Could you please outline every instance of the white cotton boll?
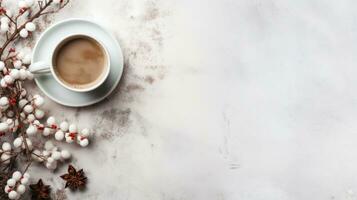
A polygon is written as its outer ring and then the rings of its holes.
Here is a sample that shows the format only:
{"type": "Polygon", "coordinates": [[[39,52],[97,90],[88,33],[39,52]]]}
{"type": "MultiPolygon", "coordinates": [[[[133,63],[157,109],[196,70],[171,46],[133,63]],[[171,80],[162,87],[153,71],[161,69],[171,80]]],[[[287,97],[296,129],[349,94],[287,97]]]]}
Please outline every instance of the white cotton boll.
{"type": "Polygon", "coordinates": [[[47,151],[51,151],[55,146],[54,145],[51,141],[47,141],[45,144],[45,147],[44,147],[47,151]]]}
{"type": "Polygon", "coordinates": [[[18,69],[12,69],[10,72],[10,76],[14,79],[19,79],[20,76],[19,71],[18,69]]]}
{"type": "Polygon", "coordinates": [[[35,135],[37,131],[37,128],[35,126],[31,125],[27,128],[26,132],[28,136],[29,135],[35,135]]]}
{"type": "Polygon", "coordinates": [[[46,150],[45,149],[42,153],[43,156],[48,157],[50,154],[50,152],[46,150]]]}
{"type": "Polygon", "coordinates": [[[20,184],[19,186],[18,184],[16,191],[20,194],[24,194],[26,190],[26,187],[24,185],[20,184]]]}
{"type": "Polygon", "coordinates": [[[27,73],[25,69],[21,69],[20,68],[19,73],[20,80],[25,80],[27,77],[27,73]]]}
{"type": "Polygon", "coordinates": [[[32,22],[28,22],[25,26],[25,27],[28,31],[32,32],[36,30],[36,25],[32,22]]]}
{"type": "Polygon", "coordinates": [[[47,120],[47,124],[50,125],[56,124],[55,123],[55,118],[52,116],[50,116],[47,120]]]}
{"type": "Polygon", "coordinates": [[[7,142],[4,142],[2,145],[2,150],[5,151],[9,151],[13,148],[11,148],[11,144],[7,142]]]}
{"type": "Polygon", "coordinates": [[[19,60],[17,60],[13,62],[14,67],[17,69],[21,69],[22,65],[22,62],[19,60]]]}
{"type": "Polygon", "coordinates": [[[58,130],[55,134],[55,139],[58,141],[62,141],[64,138],[64,132],[62,130],[58,130]]]}
{"type": "Polygon", "coordinates": [[[55,158],[49,157],[47,160],[47,162],[52,164],[55,160],[53,159],[55,158]]]}
{"type": "Polygon", "coordinates": [[[31,7],[34,3],[34,0],[25,0],[25,2],[27,6],[27,7],[31,7]]]}
{"type": "Polygon", "coordinates": [[[19,181],[22,177],[22,173],[19,171],[15,171],[12,176],[12,178],[16,180],[17,181],[19,181]]]}
{"type": "Polygon", "coordinates": [[[15,191],[11,191],[10,193],[9,191],[8,198],[11,200],[16,200],[18,197],[19,196],[17,192],[15,191]]]}
{"type": "Polygon", "coordinates": [[[61,157],[66,160],[70,158],[71,156],[70,152],[66,150],[62,150],[61,153],[61,157]]]}
{"type": "Polygon", "coordinates": [[[29,182],[29,178],[23,177],[20,182],[21,182],[21,184],[27,185],[29,182]]]}
{"type": "Polygon", "coordinates": [[[90,132],[88,128],[86,128],[81,131],[81,136],[85,137],[89,137],[90,136],[90,132]]]}
{"type": "Polygon", "coordinates": [[[2,17],[0,20],[1,24],[8,24],[10,21],[8,17],[2,17]]]}
{"type": "Polygon", "coordinates": [[[80,140],[79,144],[81,145],[79,146],[86,147],[87,147],[89,143],[89,141],[86,137],[85,139],[80,140]]]}
{"type": "Polygon", "coordinates": [[[65,121],[60,124],[60,129],[65,132],[68,131],[69,127],[69,126],[68,122],[65,121]]]}
{"type": "Polygon", "coordinates": [[[7,97],[1,97],[0,100],[0,106],[3,106],[1,107],[6,106],[9,104],[9,101],[7,97]]]}
{"type": "Polygon", "coordinates": [[[24,0],[20,0],[18,3],[19,8],[26,8],[27,6],[26,2],[24,0]]]}
{"type": "Polygon", "coordinates": [[[47,128],[44,128],[42,135],[45,136],[49,136],[51,133],[51,129],[46,127],[47,128]]]}
{"type": "Polygon", "coordinates": [[[12,187],[16,185],[16,180],[12,178],[11,178],[7,180],[7,185],[11,187],[12,187]]]}
{"type": "Polygon", "coordinates": [[[50,163],[48,161],[46,164],[46,168],[51,169],[49,170],[53,170],[57,168],[57,162],[55,161],[50,163]]]}
{"type": "Polygon", "coordinates": [[[61,2],[61,0],[53,0],[53,3],[56,4],[60,4],[61,2]]]}
{"type": "Polygon", "coordinates": [[[21,37],[24,38],[28,37],[29,33],[28,34],[28,30],[24,29],[22,29],[19,34],[20,34],[21,37]]]}
{"type": "Polygon", "coordinates": [[[8,131],[9,127],[7,123],[0,123],[0,132],[4,132],[8,131]]]}
{"type": "Polygon", "coordinates": [[[28,102],[26,99],[21,99],[18,103],[19,107],[21,108],[25,106],[28,102]]]}
{"type": "Polygon", "coordinates": [[[29,80],[33,80],[34,76],[30,71],[26,71],[27,75],[27,79],[29,80]]]}
{"type": "Polygon", "coordinates": [[[9,84],[13,84],[14,80],[10,75],[5,75],[4,79],[6,83],[6,84],[11,85],[9,84]]]}
{"type": "Polygon", "coordinates": [[[72,133],[76,133],[77,131],[77,126],[75,124],[71,124],[69,127],[69,131],[72,133]]]}
{"type": "Polygon", "coordinates": [[[44,98],[39,95],[37,95],[34,101],[35,106],[40,107],[44,104],[44,98]]]}
{"type": "Polygon", "coordinates": [[[45,116],[45,112],[43,110],[37,109],[35,111],[35,115],[37,119],[41,119],[45,116]]]}
{"type": "Polygon", "coordinates": [[[23,110],[27,113],[28,113],[28,114],[33,112],[34,110],[33,106],[31,105],[26,105],[23,110]]]}
{"type": "Polygon", "coordinates": [[[5,63],[2,61],[0,61],[0,71],[2,71],[5,67],[5,63]]]}
{"type": "Polygon", "coordinates": [[[19,137],[15,139],[13,143],[15,148],[18,148],[22,146],[23,140],[21,137],[19,137]]]}
{"type": "Polygon", "coordinates": [[[22,58],[23,63],[29,65],[27,64],[31,64],[31,61],[32,59],[30,54],[26,54],[28,55],[25,55],[23,59],[22,58]]]}
{"type": "Polygon", "coordinates": [[[55,160],[60,160],[61,158],[61,153],[57,151],[56,151],[52,152],[52,153],[51,157],[55,160]]]}
{"type": "Polygon", "coordinates": [[[9,25],[4,23],[5,24],[1,24],[0,27],[0,32],[4,33],[8,31],[9,29],[9,25]]]}

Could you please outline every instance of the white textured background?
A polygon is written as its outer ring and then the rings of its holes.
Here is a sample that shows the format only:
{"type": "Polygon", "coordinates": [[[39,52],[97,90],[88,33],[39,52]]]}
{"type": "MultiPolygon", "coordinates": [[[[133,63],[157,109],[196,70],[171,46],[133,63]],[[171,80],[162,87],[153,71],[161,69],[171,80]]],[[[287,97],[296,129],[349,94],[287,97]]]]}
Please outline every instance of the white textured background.
{"type": "MultiPolygon", "coordinates": [[[[96,131],[95,141],[89,149],[76,149],[74,166],[84,168],[90,180],[87,192],[67,193],[68,199],[109,200],[299,200],[357,199],[357,155],[357,0],[336,1],[328,0],[102,0],[72,0],[72,4],[54,18],[47,19],[47,24],[73,17],[82,17],[100,22],[113,31],[123,47],[126,60],[125,74],[116,92],[103,102],[92,107],[77,109],[66,108],[53,103],[46,104],[52,114],[78,122],[82,127],[88,126],[96,131]]],[[[58,179],[45,179],[55,183],[54,190],[63,188],[63,182],[58,179]]],[[[66,170],[63,166],[55,174],[61,174],[66,170]]]]}

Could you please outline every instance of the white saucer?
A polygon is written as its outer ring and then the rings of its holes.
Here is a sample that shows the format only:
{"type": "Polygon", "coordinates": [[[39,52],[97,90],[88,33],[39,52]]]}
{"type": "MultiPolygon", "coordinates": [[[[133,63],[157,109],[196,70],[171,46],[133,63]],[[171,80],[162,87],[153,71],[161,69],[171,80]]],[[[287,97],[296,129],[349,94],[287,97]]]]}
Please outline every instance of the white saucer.
{"type": "Polygon", "coordinates": [[[53,25],[44,32],[36,43],[33,53],[32,62],[45,61],[51,62],[51,53],[58,42],[68,35],[79,34],[85,34],[97,38],[107,49],[109,53],[111,65],[109,75],[106,81],[101,86],[94,90],[89,92],[73,92],[60,85],[51,74],[41,75],[35,77],[35,81],[38,87],[50,98],[54,101],[60,104],[72,107],[76,107],[87,106],[99,102],[108,96],[116,87],[122,75],[123,69],[123,55],[120,47],[116,39],[107,31],[101,26],[93,22],[82,19],[69,19],[53,25]]]}

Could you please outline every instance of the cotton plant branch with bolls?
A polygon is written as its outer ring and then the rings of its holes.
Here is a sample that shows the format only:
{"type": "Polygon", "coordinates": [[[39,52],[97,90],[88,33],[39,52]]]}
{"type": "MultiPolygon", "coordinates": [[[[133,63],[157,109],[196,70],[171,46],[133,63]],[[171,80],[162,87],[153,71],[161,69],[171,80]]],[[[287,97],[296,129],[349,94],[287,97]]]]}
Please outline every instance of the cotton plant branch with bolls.
{"type": "Polygon", "coordinates": [[[0,199],[20,199],[22,195],[26,192],[31,177],[28,170],[32,163],[43,163],[43,167],[53,170],[57,168],[58,164],[71,158],[71,153],[54,145],[53,141],[61,141],[76,144],[81,147],[85,147],[89,144],[90,130],[86,129],[79,130],[76,124],[71,124],[65,121],[59,122],[52,115],[45,120],[45,111],[43,110],[44,100],[43,96],[29,94],[25,87],[26,81],[31,81],[34,77],[32,73],[28,71],[28,67],[31,63],[31,55],[18,51],[14,47],[14,43],[19,40],[28,39],[36,29],[36,20],[42,16],[58,12],[68,4],[70,0],[43,0],[39,1],[29,0],[19,0],[16,10],[3,7],[3,1],[0,0],[0,33],[4,40],[0,47],[0,145],[0,165],[3,174],[7,175],[7,179],[6,183],[0,185],[2,188],[0,195],[0,199]],[[34,145],[33,139],[38,137],[39,134],[45,142],[44,148],[34,145]]]}

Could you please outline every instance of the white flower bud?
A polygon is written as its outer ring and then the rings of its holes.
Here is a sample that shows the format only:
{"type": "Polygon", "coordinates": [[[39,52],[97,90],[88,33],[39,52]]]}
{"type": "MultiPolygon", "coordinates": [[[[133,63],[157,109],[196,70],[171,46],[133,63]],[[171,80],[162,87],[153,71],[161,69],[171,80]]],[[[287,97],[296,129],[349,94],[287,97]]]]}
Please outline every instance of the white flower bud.
{"type": "Polygon", "coordinates": [[[12,178],[16,180],[17,181],[19,181],[22,177],[22,173],[19,171],[15,171],[12,176],[12,178]]]}
{"type": "Polygon", "coordinates": [[[86,137],[85,139],[80,140],[79,144],[81,145],[79,146],[86,147],[87,147],[89,143],[89,141],[86,137]]]}
{"type": "Polygon", "coordinates": [[[0,132],[4,132],[8,131],[9,127],[7,123],[0,123],[0,132]]]}
{"type": "Polygon", "coordinates": [[[65,121],[60,124],[60,129],[65,132],[68,131],[69,127],[69,126],[68,122],[65,121]]]}
{"type": "Polygon", "coordinates": [[[62,150],[61,153],[61,157],[66,160],[70,158],[71,156],[70,152],[66,150],[62,150]]]}
{"type": "Polygon", "coordinates": [[[36,25],[32,22],[28,22],[25,26],[25,27],[27,30],[28,31],[32,32],[36,30],[36,25]]]}
{"type": "Polygon", "coordinates": [[[55,118],[52,116],[50,116],[47,120],[47,124],[49,125],[53,125],[57,122],[55,122],[55,118]]]}
{"type": "Polygon", "coordinates": [[[27,113],[28,113],[28,114],[33,112],[34,109],[32,105],[26,105],[23,110],[27,113]]]}
{"type": "Polygon", "coordinates": [[[34,125],[30,125],[27,129],[26,131],[27,135],[35,135],[37,131],[37,129],[34,125]]]}
{"type": "Polygon", "coordinates": [[[1,158],[0,158],[4,164],[9,164],[10,162],[10,158],[12,157],[8,154],[5,153],[1,154],[1,158]]]}
{"type": "Polygon", "coordinates": [[[9,29],[9,25],[5,23],[4,23],[0,25],[0,32],[4,33],[8,31],[9,29]]]}
{"type": "Polygon", "coordinates": [[[21,99],[18,103],[19,107],[21,108],[25,106],[28,102],[26,99],[21,99]]]}
{"type": "Polygon", "coordinates": [[[90,136],[90,132],[88,128],[86,128],[81,131],[81,136],[85,137],[89,137],[90,136]]]}
{"type": "Polygon", "coordinates": [[[22,62],[19,60],[17,60],[13,62],[14,67],[17,69],[21,69],[22,65],[22,62]]]}
{"type": "Polygon", "coordinates": [[[30,113],[27,117],[28,122],[34,122],[35,118],[36,119],[35,115],[31,114],[30,113]]]}
{"type": "Polygon", "coordinates": [[[48,164],[49,163],[53,163],[55,161],[54,158],[50,157],[47,159],[48,164]]]}
{"type": "Polygon", "coordinates": [[[26,29],[22,29],[19,34],[20,34],[21,37],[24,38],[28,37],[29,34],[27,30],[26,29]]]}
{"type": "Polygon", "coordinates": [[[41,119],[45,116],[45,112],[39,109],[36,109],[35,111],[35,115],[37,119],[41,119]]]}
{"type": "Polygon", "coordinates": [[[0,106],[2,106],[3,107],[8,105],[9,103],[9,102],[8,98],[4,96],[5,97],[1,97],[0,100],[0,106]]]}
{"type": "Polygon", "coordinates": [[[6,115],[9,117],[14,117],[15,114],[13,110],[8,110],[6,115]]]}
{"type": "Polygon", "coordinates": [[[18,185],[16,191],[18,192],[16,193],[23,194],[24,194],[26,190],[26,188],[23,184],[19,184],[21,185],[18,185]]]}
{"type": "Polygon", "coordinates": [[[36,97],[34,101],[34,105],[38,107],[41,107],[44,103],[44,98],[39,95],[36,95],[36,97]]]}
{"type": "Polygon", "coordinates": [[[14,81],[14,79],[9,75],[5,75],[4,79],[7,85],[8,84],[9,85],[13,83],[14,81]]]}
{"type": "Polygon", "coordinates": [[[27,172],[26,171],[23,175],[23,177],[25,177],[29,179],[30,178],[30,174],[27,172]]]}
{"type": "Polygon", "coordinates": [[[22,137],[19,137],[15,139],[13,143],[15,148],[18,148],[22,146],[23,141],[22,137]]]}
{"type": "Polygon", "coordinates": [[[4,190],[7,195],[11,190],[11,188],[7,185],[6,185],[4,190]]]}
{"type": "Polygon", "coordinates": [[[25,177],[23,177],[20,182],[21,182],[21,184],[27,185],[29,181],[29,179],[25,177]]]}
{"type": "Polygon", "coordinates": [[[72,133],[76,133],[77,131],[77,126],[75,124],[71,124],[69,127],[69,131],[72,133]]]}
{"type": "Polygon", "coordinates": [[[19,196],[17,192],[15,191],[11,191],[10,193],[9,191],[8,198],[11,200],[16,200],[19,196]]]}
{"type": "Polygon", "coordinates": [[[9,151],[13,148],[11,148],[11,144],[7,142],[4,142],[2,145],[2,150],[5,151],[9,151]]]}
{"type": "Polygon", "coordinates": [[[62,141],[64,138],[64,132],[62,130],[58,130],[55,134],[55,139],[58,141],[62,141]]]}
{"type": "Polygon", "coordinates": [[[12,187],[16,185],[16,180],[12,178],[11,178],[7,180],[7,185],[11,187],[12,187]]]}
{"type": "Polygon", "coordinates": [[[46,127],[47,128],[44,128],[42,135],[45,136],[49,136],[51,133],[51,129],[46,127]]]}

